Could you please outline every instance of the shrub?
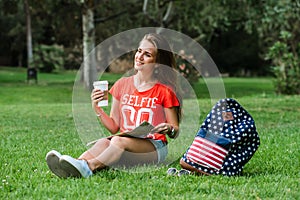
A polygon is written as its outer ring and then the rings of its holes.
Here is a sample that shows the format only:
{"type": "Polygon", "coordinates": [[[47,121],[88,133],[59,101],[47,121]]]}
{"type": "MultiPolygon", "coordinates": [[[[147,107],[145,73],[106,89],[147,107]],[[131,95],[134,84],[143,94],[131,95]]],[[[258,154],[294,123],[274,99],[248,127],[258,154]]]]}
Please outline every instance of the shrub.
{"type": "Polygon", "coordinates": [[[54,70],[58,71],[63,68],[64,64],[64,51],[62,46],[56,45],[49,45],[39,44],[41,45],[36,45],[33,50],[34,52],[34,56],[33,61],[34,67],[39,69],[40,71],[49,73],[54,71],[54,70]]]}
{"type": "MultiPolygon", "coordinates": [[[[194,59],[193,55],[190,55],[186,54],[184,50],[181,50],[178,55],[175,56],[177,66],[176,66],[179,73],[185,78],[186,78],[190,85],[192,86],[196,83],[197,83],[200,76],[199,72],[195,69],[194,65],[196,64],[196,60],[194,59]]],[[[191,95],[190,92],[190,86],[186,85],[183,83],[181,83],[181,88],[183,93],[187,96],[191,95]]]]}
{"type": "Polygon", "coordinates": [[[276,92],[280,94],[300,94],[300,64],[299,66],[300,60],[299,58],[300,54],[300,43],[296,44],[292,44],[289,40],[292,36],[292,34],[286,31],[282,31],[280,35],[280,41],[275,42],[273,46],[270,47],[266,58],[272,60],[273,65],[272,70],[275,76],[275,84],[276,92]]]}

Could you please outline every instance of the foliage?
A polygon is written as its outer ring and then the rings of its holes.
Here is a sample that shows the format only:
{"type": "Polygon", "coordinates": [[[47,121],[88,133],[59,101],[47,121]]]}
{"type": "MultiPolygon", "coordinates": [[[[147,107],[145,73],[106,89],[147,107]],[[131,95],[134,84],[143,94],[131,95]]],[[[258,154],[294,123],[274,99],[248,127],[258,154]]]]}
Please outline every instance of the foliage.
{"type": "MultiPolygon", "coordinates": [[[[177,69],[176,69],[184,78],[188,80],[189,84],[193,87],[195,83],[197,83],[199,79],[200,75],[198,71],[195,68],[196,61],[193,57],[193,55],[187,55],[184,50],[181,50],[178,55],[175,56],[177,67],[177,69]]],[[[189,85],[185,85],[182,83],[181,82],[182,92],[186,95],[184,96],[189,96],[191,91],[190,90],[189,85]]]]}
{"type": "Polygon", "coordinates": [[[48,45],[43,44],[39,45],[34,46],[34,58],[33,65],[41,71],[50,73],[48,72],[58,71],[62,69],[63,69],[64,63],[64,51],[62,46],[56,45],[48,45]]]}
{"type": "Polygon", "coordinates": [[[82,45],[77,45],[73,47],[65,47],[64,50],[64,69],[71,70],[77,69],[81,66],[82,62],[82,45]]]}
{"type": "MultiPolygon", "coordinates": [[[[265,1],[251,0],[228,1],[222,0],[200,1],[188,0],[184,1],[170,0],[159,0],[151,1],[133,0],[121,1],[117,0],[103,1],[91,0],[87,1],[71,0],[60,0],[50,1],[30,0],[33,40],[34,45],[39,44],[58,44],[64,46],[66,56],[65,69],[79,68],[82,57],[82,2],[93,2],[96,44],[100,43],[111,36],[127,30],[142,27],[163,26],[184,33],[199,42],[209,53],[214,55],[214,59],[218,60],[218,65],[223,73],[229,73],[235,75],[234,72],[242,72],[239,74],[265,75],[268,68],[260,62],[253,61],[264,57],[270,47],[279,39],[280,31],[285,30],[292,34],[290,41],[291,49],[295,48],[294,44],[298,44],[300,39],[300,6],[299,1],[291,0],[280,1],[276,0],[269,0],[265,1]],[[172,5],[169,15],[166,15],[171,1],[172,5]],[[145,13],[143,7],[147,1],[147,8],[145,13]],[[164,16],[168,16],[164,22],[164,16]]],[[[26,56],[24,56],[25,38],[23,2],[14,0],[1,0],[0,7],[4,12],[0,12],[0,25],[2,29],[0,36],[3,47],[0,51],[0,60],[8,62],[12,59],[14,64],[22,65],[26,56]]]]}
{"type": "Polygon", "coordinates": [[[173,14],[172,23],[167,27],[169,28],[177,30],[188,35],[193,38],[203,46],[206,48],[211,40],[215,35],[215,30],[226,30],[230,23],[228,20],[228,12],[230,8],[223,4],[224,1],[215,0],[207,1],[200,1],[188,0],[186,1],[175,1],[175,6],[173,14]]]}
{"type": "MultiPolygon", "coordinates": [[[[143,173],[129,173],[125,171],[115,170],[102,171],[88,179],[59,179],[48,170],[45,160],[46,153],[51,149],[55,149],[65,154],[77,156],[87,149],[77,134],[72,115],[72,105],[71,100],[73,83],[75,73],[41,74],[41,83],[30,87],[22,82],[24,74],[15,69],[0,68],[0,79],[6,81],[0,83],[1,104],[0,123],[1,132],[0,177],[0,199],[209,199],[299,199],[299,146],[300,138],[298,133],[300,96],[277,96],[270,94],[261,96],[261,86],[270,85],[271,79],[252,80],[247,78],[235,79],[228,78],[228,87],[239,87],[240,90],[232,90],[232,95],[239,96],[238,100],[254,117],[261,140],[261,145],[256,153],[245,167],[243,176],[236,177],[206,176],[200,177],[194,176],[178,177],[165,175],[168,167],[180,168],[177,161],[169,166],[154,168],[151,172],[143,173]],[[250,84],[255,92],[249,90],[250,84]],[[250,93],[244,94],[243,88],[250,93]]],[[[198,101],[202,111],[199,116],[199,125],[212,107],[208,96],[204,96],[198,101]]],[[[111,79],[110,74],[105,74],[106,78],[111,79]]]]}
{"type": "Polygon", "coordinates": [[[247,8],[245,13],[246,19],[243,24],[243,28],[250,33],[257,33],[259,40],[260,54],[275,65],[272,70],[277,78],[275,82],[277,92],[287,94],[299,94],[299,84],[300,86],[299,77],[299,60],[300,28],[300,6],[299,1],[289,0],[280,1],[274,0],[270,0],[266,1],[250,1],[251,3],[247,1],[243,1],[243,7],[247,8]]]}
{"type": "MultiPolygon", "coordinates": [[[[80,51],[80,53],[75,55],[81,60],[81,21],[81,12],[80,2],[77,0],[63,0],[47,1],[33,0],[29,0],[32,26],[32,38],[33,46],[40,44],[52,45],[57,44],[65,46],[65,53],[68,54],[74,55],[74,52],[80,51]]],[[[26,47],[25,17],[23,1],[11,0],[0,0],[0,25],[2,30],[0,34],[3,49],[0,49],[0,59],[6,59],[10,58],[10,65],[26,66],[26,56],[25,47],[26,47]]],[[[70,56],[66,59],[68,65],[70,62],[73,67],[75,62],[78,68],[80,64],[70,56]]],[[[71,68],[69,64],[66,68],[71,68]]]]}
{"type": "Polygon", "coordinates": [[[0,58],[3,64],[21,66],[23,66],[24,60],[24,55],[23,55],[26,44],[26,40],[25,23],[24,16],[19,15],[18,10],[23,9],[23,0],[22,3],[15,0],[4,0],[0,2],[0,25],[1,29],[0,36],[1,43],[0,54],[0,58]]]}
{"type": "Polygon", "coordinates": [[[276,78],[275,83],[277,93],[286,94],[300,94],[300,55],[300,41],[296,49],[292,50],[290,45],[289,45],[291,37],[291,33],[282,30],[281,35],[281,41],[277,41],[269,50],[267,58],[272,60],[275,66],[272,68],[276,78]]]}
{"type": "Polygon", "coordinates": [[[254,31],[258,33],[260,40],[262,52],[267,52],[269,47],[275,43],[280,37],[281,31],[285,30],[291,33],[292,37],[290,38],[291,44],[295,44],[299,41],[300,25],[300,6],[299,1],[289,0],[280,1],[274,0],[270,0],[266,1],[261,1],[253,2],[249,4],[245,4],[247,11],[246,13],[247,19],[244,23],[245,29],[250,33],[254,32],[254,31]]]}

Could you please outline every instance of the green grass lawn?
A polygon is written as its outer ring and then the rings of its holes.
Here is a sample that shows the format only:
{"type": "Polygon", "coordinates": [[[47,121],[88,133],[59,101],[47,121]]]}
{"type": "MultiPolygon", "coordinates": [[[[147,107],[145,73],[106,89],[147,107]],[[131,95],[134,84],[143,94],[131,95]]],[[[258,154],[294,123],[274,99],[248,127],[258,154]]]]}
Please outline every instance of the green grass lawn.
{"type": "MultiPolygon", "coordinates": [[[[227,96],[235,98],[244,107],[248,110],[255,120],[261,141],[261,145],[255,155],[245,167],[243,176],[237,177],[209,176],[197,177],[198,176],[172,177],[166,175],[166,171],[170,166],[179,168],[178,162],[142,173],[127,172],[119,170],[111,170],[100,172],[88,179],[59,179],[48,170],[45,160],[46,153],[51,149],[55,149],[65,154],[77,156],[87,149],[79,137],[74,123],[72,109],[72,95],[75,72],[67,72],[55,74],[39,74],[39,85],[25,83],[25,69],[0,68],[0,129],[1,145],[0,164],[1,168],[0,199],[141,199],[299,199],[300,168],[299,161],[300,156],[299,149],[300,139],[299,134],[300,100],[299,96],[278,96],[274,94],[271,78],[225,78],[224,80],[227,96]]],[[[204,82],[201,80],[194,85],[200,108],[199,125],[212,107],[204,82]]],[[[105,74],[103,79],[112,80],[120,76],[105,74]]]]}

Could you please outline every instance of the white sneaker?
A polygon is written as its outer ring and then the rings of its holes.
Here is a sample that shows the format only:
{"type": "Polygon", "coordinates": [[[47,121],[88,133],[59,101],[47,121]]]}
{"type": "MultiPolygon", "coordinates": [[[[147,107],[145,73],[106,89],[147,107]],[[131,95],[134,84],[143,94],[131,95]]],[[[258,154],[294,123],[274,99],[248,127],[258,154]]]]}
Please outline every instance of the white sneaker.
{"type": "Polygon", "coordinates": [[[70,178],[71,177],[81,177],[88,178],[88,177],[93,175],[93,174],[86,161],[84,160],[79,160],[75,159],[70,156],[66,155],[62,155],[64,156],[61,156],[59,161],[60,165],[64,171],[68,172],[70,178]]]}
{"type": "Polygon", "coordinates": [[[46,156],[46,161],[49,168],[54,174],[61,178],[66,178],[68,177],[68,173],[62,169],[59,162],[60,158],[62,155],[58,152],[54,150],[52,150],[48,152],[46,156]]]}

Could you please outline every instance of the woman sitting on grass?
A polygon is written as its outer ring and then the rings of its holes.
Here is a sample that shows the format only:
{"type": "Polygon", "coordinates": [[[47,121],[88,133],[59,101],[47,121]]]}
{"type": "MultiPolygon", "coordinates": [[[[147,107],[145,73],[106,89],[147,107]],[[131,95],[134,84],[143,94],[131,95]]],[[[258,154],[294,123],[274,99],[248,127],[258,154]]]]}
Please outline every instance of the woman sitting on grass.
{"type": "Polygon", "coordinates": [[[53,173],[62,178],[73,177],[89,177],[96,171],[115,165],[137,165],[163,162],[167,155],[167,135],[171,138],[177,138],[179,131],[179,124],[181,113],[181,98],[177,95],[176,74],[174,70],[175,64],[174,56],[167,41],[161,35],[152,33],[144,36],[140,43],[134,59],[134,63],[135,75],[119,79],[109,91],[113,98],[110,115],[106,114],[101,107],[97,106],[98,102],[103,100],[104,92],[100,90],[94,89],[91,95],[92,105],[101,122],[110,132],[113,135],[119,132],[126,132],[131,130],[138,126],[145,120],[154,126],[150,133],[144,138],[138,138],[114,136],[98,140],[90,149],[85,152],[77,159],[67,155],[62,155],[58,152],[54,150],[47,153],[46,160],[49,168],[53,173]]]}

